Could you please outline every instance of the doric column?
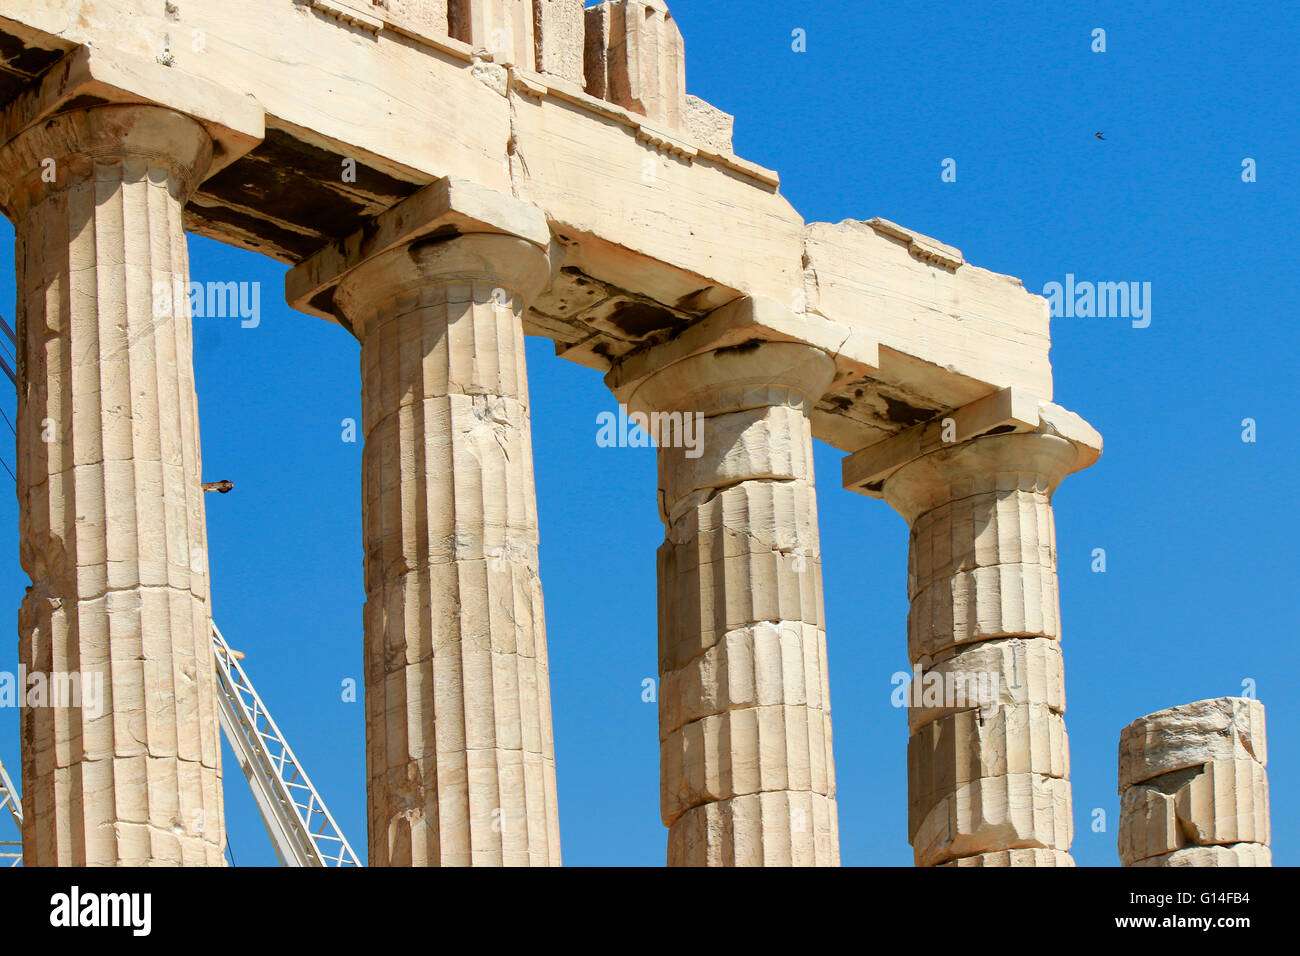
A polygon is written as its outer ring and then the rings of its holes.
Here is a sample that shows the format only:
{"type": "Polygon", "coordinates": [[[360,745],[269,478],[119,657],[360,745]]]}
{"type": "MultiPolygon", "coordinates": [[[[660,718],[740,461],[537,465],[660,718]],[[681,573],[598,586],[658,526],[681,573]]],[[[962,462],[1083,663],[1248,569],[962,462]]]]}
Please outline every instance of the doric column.
{"type": "Polygon", "coordinates": [[[632,414],[644,414],[659,445],[659,504],[667,535],[658,556],[661,777],[661,810],[668,832],[668,865],[838,865],[839,856],[820,558],[809,411],[833,378],[835,364],[825,352],[805,344],[758,341],[709,350],[666,364],[626,390],[632,414]]]}
{"type": "Polygon", "coordinates": [[[1071,866],[1072,818],[1054,530],[1051,496],[1063,477],[1093,461],[1101,440],[1079,419],[1051,406],[1040,422],[1038,402],[1000,392],[1006,408],[990,410],[990,401],[900,436],[845,461],[846,485],[885,498],[910,524],[908,649],[915,676],[909,704],[909,836],[918,866],[1071,866]]]}
{"type": "Polygon", "coordinates": [[[1119,750],[1119,792],[1122,800],[1118,843],[1122,865],[1137,867],[1271,867],[1267,755],[1264,706],[1257,700],[1244,698],[1217,698],[1166,709],[1133,721],[1121,734],[1119,750]]]}
{"type": "Polygon", "coordinates": [[[182,209],[212,160],[214,144],[200,122],[160,107],[110,105],[63,114],[36,123],[0,147],[0,203],[17,230],[18,429],[17,476],[22,564],[32,580],[19,613],[20,665],[30,673],[79,676],[81,696],[21,710],[26,865],[223,864],[224,835],[199,437],[188,310],[173,305],[172,291],[189,283],[182,209]]]}
{"type": "Polygon", "coordinates": [[[438,217],[421,213],[424,232],[338,268],[333,304],[362,344],[363,482],[365,573],[365,662],[370,863],[374,865],[558,865],[560,861],[554,755],[522,317],[527,302],[548,283],[548,231],[537,210],[477,188],[443,181],[386,214],[368,236],[386,236],[386,223],[409,227],[415,211],[431,197],[444,213],[457,215],[456,198],[466,194],[523,221],[524,234],[461,234],[436,231],[438,217]]]}

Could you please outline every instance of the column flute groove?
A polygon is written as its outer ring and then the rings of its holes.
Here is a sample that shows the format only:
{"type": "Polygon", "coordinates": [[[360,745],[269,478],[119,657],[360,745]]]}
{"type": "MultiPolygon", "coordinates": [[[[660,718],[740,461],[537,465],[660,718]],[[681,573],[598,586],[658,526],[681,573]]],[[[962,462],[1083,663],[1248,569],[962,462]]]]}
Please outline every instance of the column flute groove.
{"type": "Polygon", "coordinates": [[[838,865],[839,859],[820,560],[809,410],[834,375],[834,362],[822,351],[802,344],[766,342],[739,349],[714,349],[666,365],[641,380],[627,401],[633,412],[661,416],[658,442],[660,512],[667,530],[658,556],[661,777],[661,811],[668,833],[669,866],[838,865]]]}
{"type": "Polygon", "coordinates": [[[526,302],[549,278],[546,250],[520,237],[473,233],[444,241],[417,242],[386,251],[342,277],[335,297],[362,344],[363,492],[365,500],[367,749],[371,865],[558,865],[560,861],[553,741],[522,317],[526,302]]]}
{"type": "Polygon", "coordinates": [[[910,524],[908,654],[921,683],[909,709],[909,836],[917,866],[1071,866],[1072,814],[1060,632],[1055,533],[1050,501],[1053,490],[1078,461],[1073,443],[1045,432],[990,435],[939,447],[896,469],[884,481],[880,493],[910,524]],[[943,688],[935,700],[925,700],[926,686],[943,688]]]}
{"type": "Polygon", "coordinates": [[[213,143],[201,123],[159,106],[103,106],[56,116],[31,127],[0,148],[0,202],[18,231],[18,481],[22,563],[32,580],[19,613],[20,662],[29,673],[80,675],[81,698],[23,709],[24,854],[27,865],[224,864],[224,833],[211,635],[204,507],[189,312],[174,290],[189,287],[182,207],[213,159],[213,143]]]}

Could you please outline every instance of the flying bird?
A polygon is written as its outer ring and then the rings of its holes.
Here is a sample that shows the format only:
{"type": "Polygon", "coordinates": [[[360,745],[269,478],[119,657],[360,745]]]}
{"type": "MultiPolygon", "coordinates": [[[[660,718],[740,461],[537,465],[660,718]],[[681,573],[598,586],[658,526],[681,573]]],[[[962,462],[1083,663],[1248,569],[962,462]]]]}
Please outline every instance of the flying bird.
{"type": "Polygon", "coordinates": [[[1098,132],[1094,135],[1100,140],[1104,141],[1104,137],[1102,133],[1103,132],[1098,132]]]}
{"type": "Polygon", "coordinates": [[[220,481],[203,483],[202,488],[204,492],[217,492],[223,494],[230,492],[234,486],[233,482],[225,479],[220,481]]]}

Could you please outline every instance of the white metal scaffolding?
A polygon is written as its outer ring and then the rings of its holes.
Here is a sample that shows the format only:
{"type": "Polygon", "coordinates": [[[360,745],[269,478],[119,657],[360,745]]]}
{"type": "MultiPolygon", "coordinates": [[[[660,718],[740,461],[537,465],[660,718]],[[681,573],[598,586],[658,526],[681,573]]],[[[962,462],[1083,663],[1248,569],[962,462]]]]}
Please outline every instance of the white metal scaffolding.
{"type": "Polygon", "coordinates": [[[218,701],[222,726],[248,781],[281,863],[287,866],[361,866],[359,860],[293,752],[230,647],[214,623],[213,635],[218,683],[218,701]]]}

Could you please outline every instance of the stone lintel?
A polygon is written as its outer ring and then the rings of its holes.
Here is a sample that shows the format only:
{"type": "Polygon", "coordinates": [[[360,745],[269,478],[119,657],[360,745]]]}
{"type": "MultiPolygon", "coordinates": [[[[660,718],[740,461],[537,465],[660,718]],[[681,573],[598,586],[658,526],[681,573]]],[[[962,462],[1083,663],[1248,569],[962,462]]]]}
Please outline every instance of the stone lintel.
{"type": "Polygon", "coordinates": [[[671,340],[627,357],[613,367],[604,380],[620,403],[626,404],[642,382],[657,371],[699,354],[761,342],[790,342],[810,345],[824,351],[836,360],[836,381],[848,376],[870,375],[879,369],[879,346],[860,329],[852,329],[813,313],[797,314],[774,300],[745,296],[718,308],[671,340]]]}
{"type": "Polygon", "coordinates": [[[882,497],[881,489],[890,475],[903,466],[943,447],[960,444],[985,435],[1018,432],[1040,432],[1056,435],[1071,442],[1078,456],[1070,473],[1088,468],[1100,457],[1102,446],[1101,435],[1078,415],[1020,389],[1004,388],[932,420],[912,427],[892,437],[851,454],[841,463],[844,488],[873,497],[882,497]]]}
{"type": "Polygon", "coordinates": [[[369,224],[346,238],[330,243],[289,271],[286,277],[286,299],[293,308],[332,321],[340,321],[333,303],[333,291],[344,276],[387,250],[422,239],[450,238],[470,234],[491,234],[515,236],[547,250],[551,241],[551,231],[541,210],[507,195],[469,181],[447,177],[434,182],[374,218],[369,224]]]}
{"type": "Polygon", "coordinates": [[[80,46],[63,57],[38,80],[0,111],[0,146],[30,127],[63,112],[103,105],[155,105],[192,117],[204,126],[213,143],[213,161],[202,178],[208,178],[252,151],[265,137],[265,112],[255,100],[186,73],[120,52],[80,46]]]}

